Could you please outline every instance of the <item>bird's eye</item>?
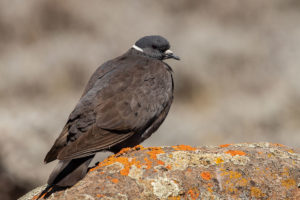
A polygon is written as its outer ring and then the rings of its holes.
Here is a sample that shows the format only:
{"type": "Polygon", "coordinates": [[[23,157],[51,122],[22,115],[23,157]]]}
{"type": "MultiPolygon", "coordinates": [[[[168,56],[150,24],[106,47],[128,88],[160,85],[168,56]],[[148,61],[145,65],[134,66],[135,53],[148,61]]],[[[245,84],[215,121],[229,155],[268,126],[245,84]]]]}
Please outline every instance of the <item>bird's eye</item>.
{"type": "Polygon", "coordinates": [[[157,49],[157,46],[156,45],[152,45],[153,50],[154,49],[157,49]]]}

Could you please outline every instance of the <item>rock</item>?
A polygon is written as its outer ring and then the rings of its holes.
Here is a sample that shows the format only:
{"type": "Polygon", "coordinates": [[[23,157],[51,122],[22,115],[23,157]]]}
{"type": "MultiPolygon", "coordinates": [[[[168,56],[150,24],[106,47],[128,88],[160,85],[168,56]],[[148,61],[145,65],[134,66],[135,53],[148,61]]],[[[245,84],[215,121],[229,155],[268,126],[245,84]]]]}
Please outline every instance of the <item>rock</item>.
{"type": "MultiPolygon", "coordinates": [[[[182,145],[167,147],[154,147],[146,148],[139,146],[133,148],[123,149],[120,153],[109,157],[90,170],[86,177],[71,188],[51,194],[48,199],[167,199],[300,199],[300,153],[286,146],[280,144],[262,143],[244,143],[242,144],[228,144],[217,146],[207,146],[194,148],[190,146],[182,145]]],[[[21,200],[30,199],[22,196],[21,200]]]]}

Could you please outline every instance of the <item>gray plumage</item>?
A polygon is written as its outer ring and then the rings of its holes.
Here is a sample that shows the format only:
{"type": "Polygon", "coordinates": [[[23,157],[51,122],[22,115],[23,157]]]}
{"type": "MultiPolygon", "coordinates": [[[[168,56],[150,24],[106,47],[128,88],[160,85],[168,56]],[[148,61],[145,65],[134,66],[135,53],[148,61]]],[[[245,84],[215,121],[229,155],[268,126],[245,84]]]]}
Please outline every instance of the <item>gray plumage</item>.
{"type": "Polygon", "coordinates": [[[157,130],[166,117],[170,108],[173,98],[173,87],[172,69],[162,60],[170,58],[180,59],[168,50],[170,46],[167,40],[160,36],[146,36],[137,41],[134,48],[129,49],[126,53],[121,56],[107,62],[100,66],[94,73],[90,79],[78,103],[70,115],[67,122],[59,136],[45,158],[45,164],[56,159],[61,161],[49,177],[48,184],[62,186],[72,186],[85,175],[88,166],[95,154],[100,151],[110,151],[116,153],[125,147],[132,147],[139,144],[149,137],[157,130]]]}

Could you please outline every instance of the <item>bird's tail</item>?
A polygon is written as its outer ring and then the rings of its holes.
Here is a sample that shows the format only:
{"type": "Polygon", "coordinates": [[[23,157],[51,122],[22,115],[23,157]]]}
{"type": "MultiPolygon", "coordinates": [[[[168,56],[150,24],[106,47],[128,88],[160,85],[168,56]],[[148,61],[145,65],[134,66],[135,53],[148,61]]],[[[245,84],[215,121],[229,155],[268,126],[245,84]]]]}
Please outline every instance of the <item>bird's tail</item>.
{"type": "Polygon", "coordinates": [[[70,187],[77,183],[80,180],[85,176],[88,170],[88,167],[94,156],[95,155],[91,155],[91,156],[75,159],[66,161],[59,161],[59,162],[54,169],[50,175],[48,181],[48,185],[44,191],[40,194],[39,198],[43,196],[43,199],[44,197],[51,195],[47,193],[52,193],[63,188],[70,187]]]}
{"type": "Polygon", "coordinates": [[[67,161],[60,161],[50,175],[48,181],[48,185],[55,185],[63,187],[68,187],[72,186],[80,180],[86,175],[88,168],[89,165],[94,156],[95,155],[91,155],[91,156],[80,158],[75,159],[67,161]]]}

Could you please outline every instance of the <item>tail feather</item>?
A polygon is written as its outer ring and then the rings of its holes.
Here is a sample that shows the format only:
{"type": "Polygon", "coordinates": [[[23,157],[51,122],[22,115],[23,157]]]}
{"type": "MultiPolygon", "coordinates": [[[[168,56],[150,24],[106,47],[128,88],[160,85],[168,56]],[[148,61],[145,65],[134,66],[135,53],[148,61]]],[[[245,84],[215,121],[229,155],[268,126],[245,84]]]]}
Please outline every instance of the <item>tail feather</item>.
{"type": "Polygon", "coordinates": [[[72,186],[75,184],[85,176],[88,170],[88,167],[90,163],[95,155],[91,155],[91,156],[75,159],[67,161],[59,161],[59,162],[50,175],[48,181],[48,185],[41,193],[37,199],[43,198],[44,199],[48,198],[51,194],[57,191],[59,191],[72,186]]]}
{"type": "Polygon", "coordinates": [[[68,187],[74,185],[86,175],[88,168],[89,165],[94,156],[95,155],[91,155],[91,156],[75,159],[67,161],[60,161],[50,175],[48,181],[48,185],[54,185],[62,187],[68,187]]]}

